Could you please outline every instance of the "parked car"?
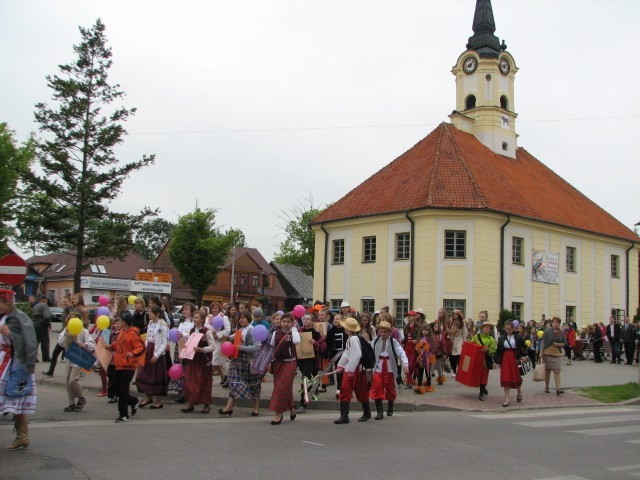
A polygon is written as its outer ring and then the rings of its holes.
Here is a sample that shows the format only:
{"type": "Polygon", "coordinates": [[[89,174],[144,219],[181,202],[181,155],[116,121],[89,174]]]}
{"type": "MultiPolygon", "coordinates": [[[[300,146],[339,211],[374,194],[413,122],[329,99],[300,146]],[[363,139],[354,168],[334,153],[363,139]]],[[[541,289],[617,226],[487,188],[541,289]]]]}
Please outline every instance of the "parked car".
{"type": "Polygon", "coordinates": [[[61,322],[65,319],[62,318],[64,310],[63,308],[57,307],[51,307],[49,308],[51,315],[51,321],[54,322],[61,322]]]}

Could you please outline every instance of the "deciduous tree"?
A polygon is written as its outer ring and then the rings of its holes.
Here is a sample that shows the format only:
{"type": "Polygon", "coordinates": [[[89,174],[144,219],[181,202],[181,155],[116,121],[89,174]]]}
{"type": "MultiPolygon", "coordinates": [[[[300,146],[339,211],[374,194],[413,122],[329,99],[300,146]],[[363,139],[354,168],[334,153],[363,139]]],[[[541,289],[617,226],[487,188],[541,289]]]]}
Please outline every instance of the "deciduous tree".
{"type": "Polygon", "coordinates": [[[295,265],[299,267],[309,275],[313,275],[314,266],[315,236],[314,232],[309,228],[309,224],[322,210],[314,208],[312,199],[308,199],[306,204],[302,204],[293,208],[288,212],[284,212],[281,218],[285,221],[285,225],[281,227],[286,236],[285,240],[279,245],[279,252],[277,252],[274,260],[279,263],[295,265]]]}

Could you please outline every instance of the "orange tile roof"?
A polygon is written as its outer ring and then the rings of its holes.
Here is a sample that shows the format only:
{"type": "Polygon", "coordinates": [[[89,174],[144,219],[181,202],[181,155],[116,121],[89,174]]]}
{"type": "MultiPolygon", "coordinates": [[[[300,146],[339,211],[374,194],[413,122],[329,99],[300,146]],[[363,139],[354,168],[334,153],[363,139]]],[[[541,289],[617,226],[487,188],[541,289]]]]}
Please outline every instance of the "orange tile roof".
{"type": "Polygon", "coordinates": [[[522,148],[518,148],[515,159],[495,154],[472,135],[459,130],[451,124],[442,123],[416,145],[376,173],[318,215],[312,223],[317,224],[353,218],[433,208],[494,211],[636,242],[640,241],[640,237],[601,208],[522,148]]]}

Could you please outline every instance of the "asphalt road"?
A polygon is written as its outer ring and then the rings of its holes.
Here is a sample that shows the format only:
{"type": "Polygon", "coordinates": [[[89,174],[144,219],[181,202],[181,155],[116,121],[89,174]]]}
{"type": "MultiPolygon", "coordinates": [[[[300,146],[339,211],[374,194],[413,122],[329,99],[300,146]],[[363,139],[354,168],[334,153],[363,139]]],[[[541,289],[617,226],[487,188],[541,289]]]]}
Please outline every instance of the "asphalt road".
{"type": "MultiPolygon", "coordinates": [[[[221,418],[213,411],[209,414],[179,414],[179,405],[167,405],[161,410],[141,409],[129,424],[115,424],[116,408],[103,398],[91,397],[83,412],[62,413],[66,400],[65,390],[60,385],[39,385],[38,413],[31,419],[31,448],[15,452],[0,451],[0,479],[169,479],[320,479],[326,477],[341,479],[395,479],[399,477],[438,479],[596,480],[637,478],[640,474],[640,406],[589,407],[491,413],[435,411],[429,412],[400,412],[382,421],[356,422],[360,412],[352,412],[350,425],[333,425],[338,412],[322,411],[300,415],[293,423],[286,418],[280,426],[270,426],[271,414],[265,411],[258,417],[249,417],[249,409],[237,409],[231,418],[221,418]]],[[[6,444],[12,440],[11,421],[0,419],[0,441],[6,444]]]]}

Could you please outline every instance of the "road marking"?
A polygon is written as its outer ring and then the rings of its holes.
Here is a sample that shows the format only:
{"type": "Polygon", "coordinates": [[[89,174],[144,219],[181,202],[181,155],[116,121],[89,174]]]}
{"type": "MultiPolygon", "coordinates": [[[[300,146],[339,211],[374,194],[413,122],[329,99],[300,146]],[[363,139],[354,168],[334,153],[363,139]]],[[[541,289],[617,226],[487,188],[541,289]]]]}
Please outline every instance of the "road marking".
{"type": "Polygon", "coordinates": [[[552,477],[541,479],[536,479],[539,480],[590,480],[588,479],[583,477],[572,475],[565,475],[567,476],[562,476],[552,477]]]}
{"type": "Polygon", "coordinates": [[[640,444],[640,440],[626,440],[626,443],[639,444],[640,444]]]}
{"type": "Polygon", "coordinates": [[[629,412],[637,412],[637,409],[627,408],[602,408],[592,407],[594,408],[575,409],[569,410],[567,409],[543,411],[530,411],[522,413],[502,413],[480,414],[475,414],[469,415],[472,417],[492,420],[496,419],[503,420],[507,419],[526,418],[533,419],[531,418],[551,417],[560,415],[563,416],[591,414],[595,414],[599,415],[608,413],[629,412]]]}
{"type": "Polygon", "coordinates": [[[317,443],[306,441],[302,441],[302,443],[305,443],[313,445],[320,446],[324,447],[326,445],[317,443]]]}
{"type": "Polygon", "coordinates": [[[640,426],[627,426],[623,427],[618,427],[602,428],[583,430],[577,430],[569,431],[569,433],[575,433],[582,434],[590,436],[597,436],[612,435],[621,434],[636,433],[640,433],[640,426]]]}
{"type": "Polygon", "coordinates": [[[574,426],[589,426],[593,424],[634,421],[640,420],[640,415],[623,415],[604,418],[606,417],[584,419],[584,418],[561,419],[520,422],[512,422],[519,425],[536,428],[549,427],[574,426]]]}
{"type": "Polygon", "coordinates": [[[640,465],[625,465],[627,466],[608,467],[607,470],[618,472],[623,471],[633,470],[640,469],[640,465]]]}

